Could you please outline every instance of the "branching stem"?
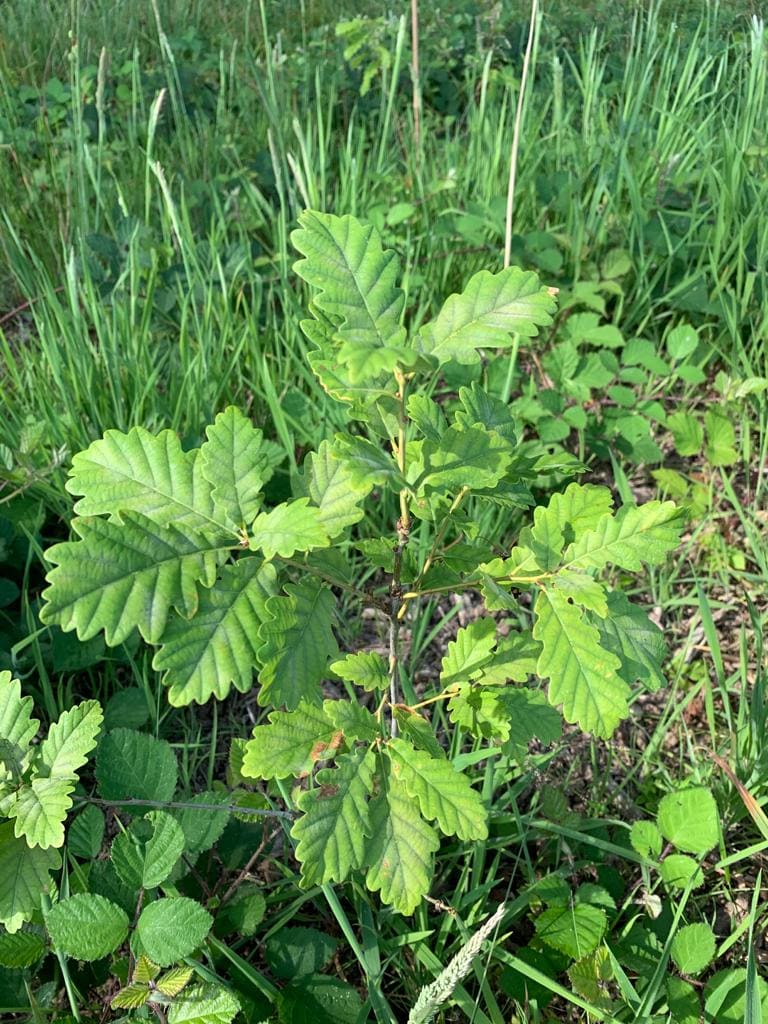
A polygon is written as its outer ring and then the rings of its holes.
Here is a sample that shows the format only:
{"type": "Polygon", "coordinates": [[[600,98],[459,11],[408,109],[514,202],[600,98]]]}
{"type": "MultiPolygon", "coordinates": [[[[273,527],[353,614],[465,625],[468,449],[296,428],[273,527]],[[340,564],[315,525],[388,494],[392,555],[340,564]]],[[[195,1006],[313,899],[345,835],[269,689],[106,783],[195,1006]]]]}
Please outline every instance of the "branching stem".
{"type": "MultiPolygon", "coordinates": [[[[406,592],[402,595],[404,601],[409,601],[425,595],[448,593],[452,593],[458,590],[477,589],[482,586],[482,579],[464,581],[445,587],[428,588],[406,592]]],[[[533,576],[524,576],[492,577],[494,582],[500,586],[533,585],[538,584],[557,575],[553,572],[544,572],[533,576]]]]}
{"type": "Polygon", "coordinates": [[[401,703],[396,706],[410,712],[414,712],[423,707],[442,700],[447,700],[459,695],[461,691],[459,687],[454,687],[443,692],[412,705],[401,703]]]}

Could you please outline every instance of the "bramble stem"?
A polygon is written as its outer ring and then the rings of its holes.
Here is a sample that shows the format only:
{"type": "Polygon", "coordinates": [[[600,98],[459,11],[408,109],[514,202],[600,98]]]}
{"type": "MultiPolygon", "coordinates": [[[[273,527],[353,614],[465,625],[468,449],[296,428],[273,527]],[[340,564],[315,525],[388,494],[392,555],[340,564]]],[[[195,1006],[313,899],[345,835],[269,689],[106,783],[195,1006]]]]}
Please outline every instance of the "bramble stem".
{"type": "Polygon", "coordinates": [[[133,798],[127,798],[123,800],[107,800],[89,796],[80,798],[82,803],[90,803],[105,807],[117,808],[126,807],[143,807],[159,809],[173,809],[205,811],[268,817],[276,817],[292,819],[293,815],[285,811],[274,810],[270,808],[252,808],[231,804],[208,804],[179,801],[157,801],[133,798]]]}

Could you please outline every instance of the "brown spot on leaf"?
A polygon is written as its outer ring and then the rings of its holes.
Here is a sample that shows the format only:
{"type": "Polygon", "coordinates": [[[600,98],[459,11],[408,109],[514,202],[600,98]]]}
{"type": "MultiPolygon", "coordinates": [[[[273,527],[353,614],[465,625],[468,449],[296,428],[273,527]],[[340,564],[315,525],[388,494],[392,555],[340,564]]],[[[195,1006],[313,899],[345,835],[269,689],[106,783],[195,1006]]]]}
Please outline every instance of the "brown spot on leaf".
{"type": "Polygon", "coordinates": [[[332,757],[343,741],[344,735],[340,729],[334,734],[329,742],[318,741],[313,747],[310,753],[310,759],[314,762],[332,757]]]}

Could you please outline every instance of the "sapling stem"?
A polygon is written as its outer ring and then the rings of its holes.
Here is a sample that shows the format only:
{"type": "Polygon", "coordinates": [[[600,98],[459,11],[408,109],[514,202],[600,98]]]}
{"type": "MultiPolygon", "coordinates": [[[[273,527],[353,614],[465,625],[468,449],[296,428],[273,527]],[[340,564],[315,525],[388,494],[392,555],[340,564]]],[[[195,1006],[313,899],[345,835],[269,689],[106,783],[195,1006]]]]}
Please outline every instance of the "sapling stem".
{"type": "MultiPolygon", "coordinates": [[[[469,491],[469,487],[463,487],[456,496],[447,514],[440,525],[429,553],[415,582],[416,587],[426,575],[434,560],[450,523],[451,516],[457,509],[469,491]]],[[[415,590],[403,595],[403,602],[398,613],[400,620],[404,617],[407,611],[408,602],[426,591],[415,590]]]]}
{"type": "MultiPolygon", "coordinates": [[[[389,667],[389,680],[390,704],[393,708],[399,701],[399,631],[404,606],[402,602],[402,561],[404,551],[408,543],[410,531],[410,514],[408,506],[408,493],[406,489],[400,489],[400,515],[397,525],[397,542],[394,552],[393,574],[390,586],[389,667]]],[[[406,377],[398,367],[394,374],[398,387],[398,434],[397,441],[393,443],[393,449],[401,476],[406,477],[406,430],[407,424],[406,401],[406,377]]],[[[392,737],[397,736],[397,723],[393,713],[390,720],[390,732],[392,737]]]]}

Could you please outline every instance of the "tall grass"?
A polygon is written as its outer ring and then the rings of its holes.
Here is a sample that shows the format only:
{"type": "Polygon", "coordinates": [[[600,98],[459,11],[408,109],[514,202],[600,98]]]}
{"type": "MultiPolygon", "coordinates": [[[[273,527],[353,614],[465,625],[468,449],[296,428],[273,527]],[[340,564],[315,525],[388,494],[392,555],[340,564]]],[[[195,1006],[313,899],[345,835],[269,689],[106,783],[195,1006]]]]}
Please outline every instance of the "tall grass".
{"type": "MultiPolygon", "coordinates": [[[[460,115],[442,117],[429,109],[431,81],[425,73],[425,128],[419,160],[412,144],[406,20],[389,20],[390,65],[363,100],[330,32],[314,28],[332,12],[306,0],[290,44],[283,35],[284,11],[264,3],[224,4],[214,20],[207,5],[73,4],[68,27],[42,11],[32,30],[33,4],[10,3],[8,17],[14,41],[0,68],[2,248],[0,343],[4,362],[1,407],[11,448],[29,419],[44,423],[51,446],[80,447],[109,426],[170,425],[192,440],[223,402],[248,405],[291,449],[306,443],[306,401],[331,428],[335,413],[307,371],[298,319],[304,302],[291,271],[290,229],[306,205],[379,219],[388,242],[405,251],[409,315],[416,320],[478,267],[501,265],[504,197],[519,72],[492,41],[468,56],[459,81],[460,115]],[[68,80],[50,84],[44,68],[65,54],[68,80]],[[405,220],[387,222],[387,212],[397,202],[410,204],[405,220]]],[[[757,21],[724,37],[714,5],[691,37],[659,22],[657,9],[635,14],[624,38],[607,40],[594,29],[564,51],[545,10],[521,144],[515,215],[518,258],[527,259],[532,231],[545,231],[562,255],[562,268],[542,269],[542,275],[566,290],[579,280],[600,279],[603,258],[618,247],[630,254],[633,270],[608,310],[627,333],[659,338],[669,323],[683,316],[704,324],[712,345],[746,372],[765,373],[767,226],[765,218],[766,35],[757,21]]]]}

